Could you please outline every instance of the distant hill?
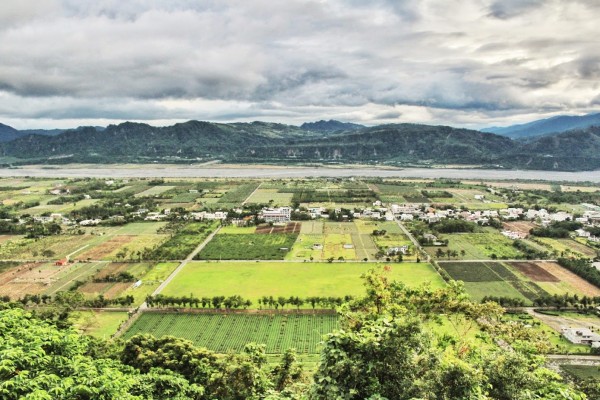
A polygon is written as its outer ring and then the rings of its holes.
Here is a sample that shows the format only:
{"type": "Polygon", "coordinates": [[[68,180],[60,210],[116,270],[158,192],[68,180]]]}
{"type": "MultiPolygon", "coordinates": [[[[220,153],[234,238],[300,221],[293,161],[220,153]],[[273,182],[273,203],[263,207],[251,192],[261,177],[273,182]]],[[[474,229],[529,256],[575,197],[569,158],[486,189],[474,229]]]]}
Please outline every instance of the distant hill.
{"type": "Polygon", "coordinates": [[[18,130],[6,125],[0,123],[0,142],[7,142],[13,140],[17,138],[22,137],[33,134],[39,135],[50,136],[55,136],[65,131],[64,129],[55,129],[47,130],[43,129],[25,130],[18,130]]]}
{"type": "Polygon", "coordinates": [[[360,129],[365,128],[365,126],[357,124],[351,123],[346,123],[334,120],[324,121],[326,120],[320,120],[320,121],[304,123],[299,127],[302,129],[308,131],[328,133],[333,133],[345,131],[352,131],[360,129]]]}
{"type": "Polygon", "coordinates": [[[514,138],[522,138],[531,137],[554,133],[558,133],[578,129],[583,129],[595,125],[600,127],[600,113],[595,113],[582,116],[558,116],[546,119],[539,120],[524,124],[514,125],[506,127],[492,127],[483,129],[481,131],[493,133],[514,138]]]}
{"type": "Polygon", "coordinates": [[[0,142],[6,142],[12,140],[19,137],[19,131],[7,125],[0,123],[0,142]]]}
{"type": "MultiPolygon", "coordinates": [[[[28,134],[0,143],[0,159],[5,158],[4,164],[85,162],[90,163],[146,163],[150,162],[189,163],[219,159],[228,162],[271,163],[288,164],[308,162],[313,163],[363,163],[402,166],[470,165],[492,168],[513,168],[578,171],[600,168],[600,126],[570,131],[554,135],[515,140],[491,133],[449,127],[414,124],[394,124],[357,128],[350,130],[322,131],[289,125],[264,122],[240,123],[216,123],[197,121],[189,121],[166,127],[156,127],[146,124],[129,122],[109,126],[103,130],[96,127],[83,127],[52,135],[28,134]]],[[[5,137],[16,134],[14,129],[2,125],[5,137]]]]}

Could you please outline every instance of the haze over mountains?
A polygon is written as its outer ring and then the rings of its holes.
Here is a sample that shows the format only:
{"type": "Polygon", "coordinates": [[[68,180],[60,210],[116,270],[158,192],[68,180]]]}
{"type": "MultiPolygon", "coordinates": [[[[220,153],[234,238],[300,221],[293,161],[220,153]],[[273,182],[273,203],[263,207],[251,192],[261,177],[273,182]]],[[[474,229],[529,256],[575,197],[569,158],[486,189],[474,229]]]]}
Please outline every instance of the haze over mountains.
{"type": "Polygon", "coordinates": [[[593,113],[581,116],[574,116],[564,115],[538,120],[523,124],[512,125],[505,127],[493,127],[481,129],[483,131],[493,133],[514,138],[522,138],[538,136],[547,134],[564,132],[570,130],[587,128],[591,126],[600,126],[600,113],[593,113]]]}
{"type": "Polygon", "coordinates": [[[241,123],[218,123],[191,121],[166,127],[155,127],[147,124],[127,122],[102,129],[95,127],[82,127],[66,131],[58,130],[19,131],[5,125],[0,126],[0,149],[3,165],[82,162],[101,163],[131,162],[135,163],[154,162],[186,163],[219,159],[228,162],[264,162],[285,164],[309,162],[326,163],[365,163],[401,166],[435,166],[452,164],[498,168],[512,168],[574,171],[600,169],[600,127],[594,126],[548,135],[538,136],[540,131],[552,125],[557,129],[593,121],[592,116],[563,118],[559,117],[527,124],[532,130],[528,131],[521,125],[504,131],[526,139],[515,139],[492,133],[451,127],[416,124],[393,124],[370,127],[330,120],[304,124],[300,126],[263,122],[241,123]]]}

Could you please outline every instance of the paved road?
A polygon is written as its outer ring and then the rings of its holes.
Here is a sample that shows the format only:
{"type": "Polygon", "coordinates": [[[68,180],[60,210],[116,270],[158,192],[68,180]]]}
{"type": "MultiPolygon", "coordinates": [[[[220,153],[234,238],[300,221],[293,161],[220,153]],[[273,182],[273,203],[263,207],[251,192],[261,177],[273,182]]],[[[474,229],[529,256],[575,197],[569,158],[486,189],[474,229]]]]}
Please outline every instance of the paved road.
{"type": "MultiPolygon", "coordinates": [[[[219,227],[214,231],[208,237],[191,252],[186,259],[182,261],[176,269],[153,291],[152,296],[159,294],[176,276],[206,245],[217,234],[221,227],[219,227]]],[[[147,303],[143,302],[135,312],[119,329],[115,334],[114,337],[118,337],[124,333],[142,313],[142,311],[148,308],[147,303]]]]}
{"type": "Polygon", "coordinates": [[[520,259],[498,259],[494,260],[490,259],[471,259],[467,260],[459,259],[439,259],[436,261],[440,263],[449,262],[465,262],[470,263],[493,262],[555,262],[558,260],[552,260],[538,259],[534,260],[520,259]]]}

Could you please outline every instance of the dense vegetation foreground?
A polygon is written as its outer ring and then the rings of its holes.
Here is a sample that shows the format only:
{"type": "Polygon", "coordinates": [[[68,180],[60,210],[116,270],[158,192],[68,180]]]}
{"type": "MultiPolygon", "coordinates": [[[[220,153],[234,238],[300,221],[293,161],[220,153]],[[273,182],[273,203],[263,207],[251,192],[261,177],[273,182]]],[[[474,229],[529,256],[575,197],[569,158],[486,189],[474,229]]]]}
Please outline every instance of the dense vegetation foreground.
{"type": "Polygon", "coordinates": [[[388,280],[384,271],[371,271],[365,275],[366,295],[340,307],[341,329],[325,337],[319,364],[315,372],[303,371],[291,350],[285,353],[279,365],[269,365],[262,345],[249,344],[242,353],[223,356],[193,346],[190,342],[170,337],[157,339],[147,335],[135,336],[124,342],[107,342],[80,335],[65,324],[64,314],[69,308],[68,296],[50,309],[27,311],[13,304],[3,303],[0,312],[0,399],[357,399],[576,399],[597,398],[597,388],[587,386],[588,397],[556,373],[544,367],[548,341],[523,325],[501,322],[502,309],[495,303],[476,304],[470,301],[458,283],[437,291],[425,286],[415,290],[388,280]],[[442,322],[453,329],[442,334],[435,327],[442,322]]]}

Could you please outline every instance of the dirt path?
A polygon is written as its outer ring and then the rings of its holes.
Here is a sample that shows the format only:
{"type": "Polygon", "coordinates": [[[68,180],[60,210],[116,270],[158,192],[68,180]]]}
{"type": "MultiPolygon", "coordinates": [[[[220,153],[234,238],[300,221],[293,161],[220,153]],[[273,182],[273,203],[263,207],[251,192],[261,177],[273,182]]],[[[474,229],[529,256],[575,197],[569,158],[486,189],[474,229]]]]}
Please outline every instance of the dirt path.
{"type": "Polygon", "coordinates": [[[262,182],[260,182],[258,186],[256,188],[242,203],[242,205],[245,205],[252,196],[258,191],[262,184],[262,182]]]}
{"type": "Polygon", "coordinates": [[[591,320],[589,321],[585,321],[567,316],[556,316],[538,313],[532,308],[529,307],[524,310],[532,316],[539,319],[549,326],[555,330],[560,333],[561,331],[561,327],[583,327],[590,328],[596,331],[600,330],[600,318],[596,321],[591,320]]]}

